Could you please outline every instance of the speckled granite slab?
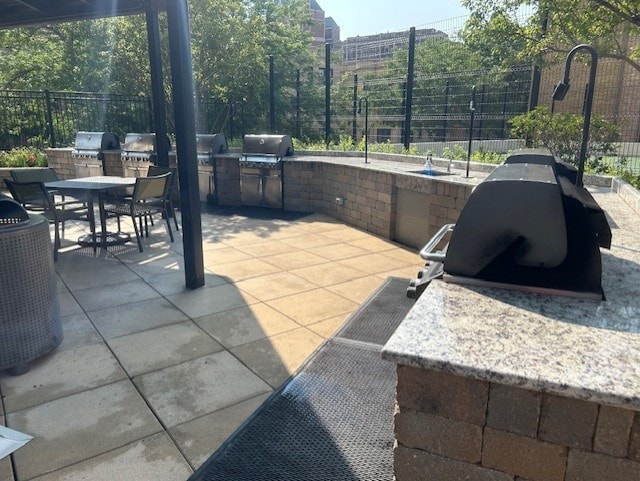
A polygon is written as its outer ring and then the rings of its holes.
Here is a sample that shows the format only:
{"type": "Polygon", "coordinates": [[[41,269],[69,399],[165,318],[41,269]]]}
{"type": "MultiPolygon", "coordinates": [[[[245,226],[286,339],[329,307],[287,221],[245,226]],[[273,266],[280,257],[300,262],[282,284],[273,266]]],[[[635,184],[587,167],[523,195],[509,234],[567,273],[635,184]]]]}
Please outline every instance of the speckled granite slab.
{"type": "Polygon", "coordinates": [[[611,251],[602,250],[603,271],[602,282],[607,301],[595,301],[513,291],[496,288],[461,286],[436,280],[429,286],[383,349],[383,357],[396,363],[414,366],[612,405],[640,410],[640,218],[614,193],[594,192],[595,198],[608,215],[613,237],[611,251]]]}

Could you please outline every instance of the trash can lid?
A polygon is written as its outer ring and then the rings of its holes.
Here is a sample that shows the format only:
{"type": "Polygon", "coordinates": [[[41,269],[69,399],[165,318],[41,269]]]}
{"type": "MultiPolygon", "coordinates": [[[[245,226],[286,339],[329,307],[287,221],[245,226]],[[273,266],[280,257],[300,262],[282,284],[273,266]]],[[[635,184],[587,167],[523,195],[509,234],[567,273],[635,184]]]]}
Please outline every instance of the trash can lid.
{"type": "Polygon", "coordinates": [[[6,227],[20,225],[29,222],[29,216],[26,210],[16,201],[10,198],[0,194],[0,229],[6,227]]]}

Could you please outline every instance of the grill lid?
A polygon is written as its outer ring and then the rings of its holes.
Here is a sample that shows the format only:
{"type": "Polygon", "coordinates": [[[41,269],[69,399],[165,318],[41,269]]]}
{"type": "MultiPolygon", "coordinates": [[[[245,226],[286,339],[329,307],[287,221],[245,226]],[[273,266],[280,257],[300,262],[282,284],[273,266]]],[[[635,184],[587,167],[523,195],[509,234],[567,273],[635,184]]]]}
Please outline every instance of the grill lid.
{"type": "Polygon", "coordinates": [[[127,133],[125,139],[123,150],[128,153],[147,153],[151,154],[156,152],[156,133],[127,133]]]}
{"type": "Polygon", "coordinates": [[[75,141],[75,147],[72,152],[76,154],[101,152],[107,150],[120,150],[120,143],[116,134],[109,132],[97,132],[79,131],[76,136],[75,141]]]}
{"type": "Polygon", "coordinates": [[[196,139],[196,149],[198,155],[203,154],[212,155],[228,152],[228,144],[223,134],[219,133],[217,134],[197,134],[196,139]]]}
{"type": "Polygon", "coordinates": [[[243,154],[247,156],[252,154],[263,155],[270,155],[278,157],[292,156],[294,154],[292,140],[289,135],[270,135],[264,134],[260,135],[248,134],[243,137],[243,154]]]}

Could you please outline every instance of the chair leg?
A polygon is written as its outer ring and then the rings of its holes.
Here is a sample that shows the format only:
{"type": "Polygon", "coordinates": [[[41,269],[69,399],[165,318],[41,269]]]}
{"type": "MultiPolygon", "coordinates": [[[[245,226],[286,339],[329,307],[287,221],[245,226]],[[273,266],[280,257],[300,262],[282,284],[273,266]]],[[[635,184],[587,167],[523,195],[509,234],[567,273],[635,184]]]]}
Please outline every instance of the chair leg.
{"type": "Polygon", "coordinates": [[[169,206],[170,212],[174,220],[176,231],[179,231],[179,228],[177,218],[175,212],[174,205],[173,207],[173,202],[170,198],[169,202],[169,206]]]}
{"type": "Polygon", "coordinates": [[[140,233],[136,219],[134,215],[132,215],[132,219],[135,232],[136,238],[140,252],[143,252],[143,247],[142,242],[140,237],[140,233]]]}
{"type": "Polygon", "coordinates": [[[167,209],[165,207],[165,218],[171,242],[174,242],[174,238],[173,233],[171,227],[171,223],[169,217],[169,213],[167,209]]]}

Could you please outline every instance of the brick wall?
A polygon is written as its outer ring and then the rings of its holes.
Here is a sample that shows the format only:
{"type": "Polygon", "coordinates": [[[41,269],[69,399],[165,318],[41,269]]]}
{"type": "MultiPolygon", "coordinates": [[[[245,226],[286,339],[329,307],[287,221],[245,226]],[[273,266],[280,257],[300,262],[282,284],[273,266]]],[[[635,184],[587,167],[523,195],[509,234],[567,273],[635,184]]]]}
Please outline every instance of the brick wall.
{"type": "Polygon", "coordinates": [[[218,203],[222,205],[237,206],[241,206],[240,191],[240,170],[237,156],[231,157],[217,156],[215,162],[216,188],[218,203]]]}
{"type": "Polygon", "coordinates": [[[67,148],[46,149],[47,160],[48,166],[54,169],[60,179],[64,179],[75,178],[75,168],[73,160],[71,156],[71,149],[67,148]]]}
{"type": "Polygon", "coordinates": [[[640,413],[630,410],[451,375],[407,366],[398,366],[397,405],[395,417],[396,446],[394,452],[394,470],[397,481],[436,481],[466,479],[478,481],[628,481],[640,479],[640,413]]]}
{"type": "Polygon", "coordinates": [[[471,192],[472,186],[452,184],[434,179],[370,170],[361,167],[329,163],[287,161],[284,165],[284,178],[285,210],[323,213],[346,223],[390,239],[395,237],[396,207],[397,188],[402,188],[429,194],[429,223],[430,235],[436,232],[444,223],[454,223],[471,192]],[[337,202],[338,197],[343,203],[337,202]]]}

